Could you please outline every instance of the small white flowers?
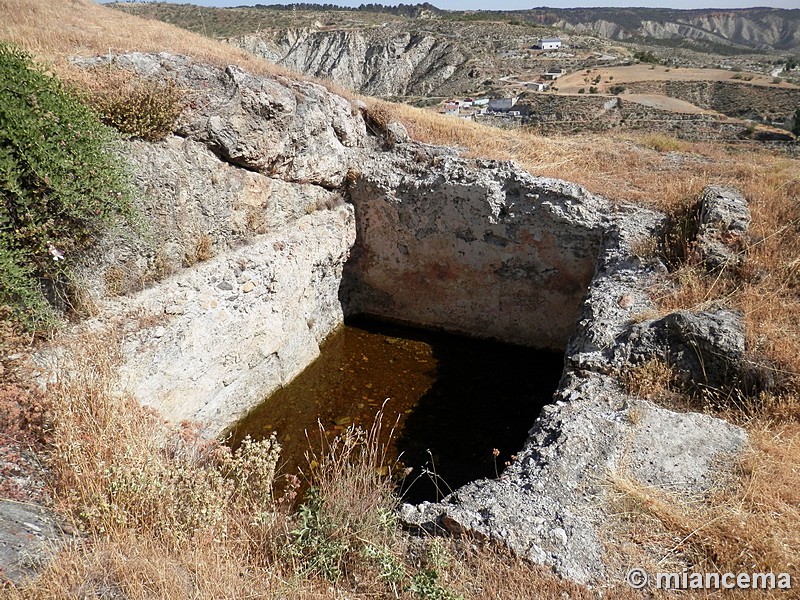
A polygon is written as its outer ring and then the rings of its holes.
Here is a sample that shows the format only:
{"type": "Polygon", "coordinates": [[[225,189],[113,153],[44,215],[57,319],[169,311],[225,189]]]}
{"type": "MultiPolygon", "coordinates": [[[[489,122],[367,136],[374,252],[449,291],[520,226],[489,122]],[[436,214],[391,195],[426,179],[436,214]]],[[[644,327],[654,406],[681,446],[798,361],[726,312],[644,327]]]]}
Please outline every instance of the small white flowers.
{"type": "Polygon", "coordinates": [[[54,261],[64,260],[64,254],[53,245],[52,242],[47,242],[48,252],[52,257],[54,261]]]}

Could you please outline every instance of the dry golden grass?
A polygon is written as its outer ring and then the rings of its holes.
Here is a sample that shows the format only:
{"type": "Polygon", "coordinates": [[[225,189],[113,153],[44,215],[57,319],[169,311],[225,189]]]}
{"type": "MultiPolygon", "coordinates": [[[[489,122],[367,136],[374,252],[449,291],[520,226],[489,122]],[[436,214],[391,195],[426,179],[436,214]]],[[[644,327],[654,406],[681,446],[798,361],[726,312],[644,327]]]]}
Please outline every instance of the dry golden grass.
{"type": "MultiPolygon", "coordinates": [[[[800,426],[794,423],[778,427],[750,429],[752,449],[742,462],[740,482],[734,488],[718,490],[708,499],[676,498],[642,486],[622,477],[614,480],[622,513],[628,521],[627,528],[638,546],[625,548],[630,552],[641,553],[636,559],[651,572],[672,570],[687,560],[693,565],[693,572],[740,573],[790,573],[795,585],[799,571],[800,537],[796,531],[800,519],[800,488],[797,483],[800,472],[800,426]],[[648,563],[643,548],[662,558],[648,563]]],[[[795,597],[783,591],[759,591],[759,597],[768,598],[795,597]]],[[[743,591],[725,591],[725,597],[752,597],[743,591]]]]}
{"type": "MultiPolygon", "coordinates": [[[[595,591],[561,580],[548,569],[533,566],[491,545],[475,545],[472,541],[414,538],[397,528],[395,510],[398,500],[383,467],[385,451],[379,444],[380,422],[369,433],[352,428],[311,458],[313,492],[296,513],[292,508],[296,479],[288,477],[282,493],[273,492],[278,448],[272,440],[244,445],[235,453],[215,442],[203,442],[189,424],[171,425],[129,398],[118,396],[115,374],[118,347],[113,334],[102,343],[89,336],[70,342],[56,371],[57,378],[47,391],[48,425],[47,459],[56,506],[83,535],[79,542],[62,549],[35,580],[2,590],[8,600],[65,598],[120,597],[132,600],[283,598],[301,599],[343,597],[374,598],[528,598],[533,585],[543,600],[596,598],[595,591]]],[[[621,588],[615,597],[625,600],[640,596],[621,588]]]]}
{"type": "Polygon", "coordinates": [[[58,69],[63,69],[69,56],[90,56],[137,51],[146,52],[169,52],[188,55],[200,60],[222,67],[232,64],[237,64],[256,73],[297,77],[289,72],[236,48],[161,22],[142,19],[97,4],[89,0],[0,0],[0,39],[17,44],[51,63],[58,69]]]}

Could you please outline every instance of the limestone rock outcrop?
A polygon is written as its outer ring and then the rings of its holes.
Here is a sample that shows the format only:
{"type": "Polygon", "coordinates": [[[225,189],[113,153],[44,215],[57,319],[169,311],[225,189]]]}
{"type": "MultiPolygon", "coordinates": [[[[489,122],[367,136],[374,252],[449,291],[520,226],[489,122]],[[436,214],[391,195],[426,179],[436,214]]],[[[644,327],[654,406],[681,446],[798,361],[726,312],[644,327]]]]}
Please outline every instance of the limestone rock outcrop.
{"type": "Polygon", "coordinates": [[[180,273],[144,292],[108,304],[110,312],[128,316],[126,321],[131,324],[123,345],[124,362],[120,370],[122,386],[173,421],[192,420],[203,423],[206,436],[219,434],[275,390],[289,382],[319,355],[319,344],[344,321],[338,298],[342,269],[356,232],[350,206],[341,206],[329,211],[318,211],[275,233],[261,236],[248,245],[180,273]]]}
{"type": "MultiPolygon", "coordinates": [[[[627,336],[638,312],[652,310],[646,287],[666,269],[657,258],[643,259],[633,249],[659,229],[664,216],[641,209],[630,212],[620,209],[599,253],[596,271],[581,312],[581,316],[567,348],[565,372],[552,405],[544,408],[516,460],[495,480],[480,480],[462,487],[441,502],[401,507],[401,517],[408,526],[433,532],[467,533],[497,540],[536,563],[552,565],[563,576],[585,583],[623,576],[610,570],[602,535],[608,535],[609,489],[617,480],[670,493],[701,494],[726,477],[748,440],[742,429],[706,415],[669,411],[626,393],[618,383],[617,370],[628,367],[627,357],[635,353],[638,341],[627,336]]],[[[668,341],[660,340],[659,353],[669,349],[668,341]]],[[[741,332],[734,330],[731,334],[737,339],[741,332]]]]}
{"type": "MultiPolygon", "coordinates": [[[[338,297],[343,267],[355,238],[353,208],[345,203],[340,190],[348,170],[375,141],[367,138],[363,117],[348,101],[315,84],[252,75],[234,67],[219,69],[181,56],[139,53],[114,57],[115,64],[147,76],[171,78],[187,92],[187,104],[173,135],[158,143],[128,141],[123,148],[134,170],[139,222],[134,230],[123,226],[109,232],[76,269],[101,313],[93,324],[124,320],[122,383],[129,391],[173,420],[193,419],[203,423],[206,436],[218,435],[278,387],[287,383],[319,354],[319,344],[344,321],[338,297]]],[[[85,67],[111,62],[112,56],[77,61],[85,67]]]]}
{"type": "Polygon", "coordinates": [[[276,77],[258,77],[234,66],[221,69],[183,57],[165,53],[149,54],[133,53],[119,56],[77,60],[76,64],[87,67],[106,64],[114,60],[116,65],[152,77],[168,77],[190,92],[187,105],[177,125],[176,134],[202,143],[223,160],[260,173],[290,181],[315,184],[335,188],[342,184],[349,165],[354,161],[355,149],[367,143],[364,121],[347,100],[329,92],[318,84],[276,77]]]}
{"type": "Polygon", "coordinates": [[[591,279],[602,237],[609,224],[610,203],[574,184],[529,175],[512,162],[466,160],[429,147],[413,144],[376,157],[364,166],[361,176],[349,190],[350,201],[355,205],[358,234],[342,296],[347,312],[369,314],[462,333],[546,348],[563,349],[573,329],[586,288],[591,279]]]}
{"type": "Polygon", "coordinates": [[[747,240],[747,234],[751,220],[750,212],[747,201],[738,190],[721,186],[708,186],[701,195],[700,204],[699,228],[697,239],[699,253],[707,268],[713,271],[724,269],[734,270],[742,266],[744,259],[744,250],[747,240]]]}

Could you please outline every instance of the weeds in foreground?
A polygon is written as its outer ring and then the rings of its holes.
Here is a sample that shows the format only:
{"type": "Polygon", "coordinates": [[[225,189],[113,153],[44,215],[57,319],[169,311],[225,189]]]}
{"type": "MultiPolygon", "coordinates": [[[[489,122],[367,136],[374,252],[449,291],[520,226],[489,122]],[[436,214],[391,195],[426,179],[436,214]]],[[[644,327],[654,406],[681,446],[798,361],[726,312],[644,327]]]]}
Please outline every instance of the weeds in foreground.
{"type": "MultiPolygon", "coordinates": [[[[789,573],[796,579],[800,570],[800,538],[797,534],[796,524],[800,518],[800,497],[797,484],[797,466],[800,462],[800,428],[794,424],[775,429],[751,429],[752,450],[742,462],[740,483],[731,488],[716,490],[706,499],[679,498],[642,486],[620,476],[614,480],[621,514],[627,519],[626,529],[632,532],[640,548],[647,547],[661,553],[662,557],[651,569],[670,570],[664,566],[690,563],[695,572],[789,573]]],[[[774,597],[783,597],[777,591],[774,597]]],[[[773,597],[765,592],[764,597],[773,597]]]]}
{"type": "MultiPolygon", "coordinates": [[[[535,567],[501,549],[472,540],[414,537],[400,529],[396,519],[397,497],[379,438],[380,420],[369,432],[352,427],[309,458],[312,467],[306,475],[311,487],[295,511],[298,477],[276,473],[279,447],[274,437],[261,441],[245,440],[235,452],[214,441],[203,441],[192,424],[173,425],[118,392],[114,374],[118,358],[114,335],[106,335],[102,343],[90,336],[72,342],[59,353],[55,380],[44,398],[49,408],[46,447],[55,505],[84,534],[81,542],[62,549],[36,580],[3,591],[10,600],[120,596],[130,600],[190,598],[320,598],[343,597],[447,600],[494,597],[495,589],[505,599],[528,599],[533,585],[542,600],[595,598],[595,592],[562,580],[544,567],[535,567]]],[[[625,599],[638,597],[620,588],[617,597],[625,599]]]]}
{"type": "Polygon", "coordinates": [[[133,72],[117,67],[112,64],[92,68],[85,71],[71,71],[68,83],[85,103],[96,111],[104,123],[125,135],[151,141],[161,140],[173,131],[175,124],[183,109],[184,93],[171,79],[155,79],[138,75],[133,72]]]}

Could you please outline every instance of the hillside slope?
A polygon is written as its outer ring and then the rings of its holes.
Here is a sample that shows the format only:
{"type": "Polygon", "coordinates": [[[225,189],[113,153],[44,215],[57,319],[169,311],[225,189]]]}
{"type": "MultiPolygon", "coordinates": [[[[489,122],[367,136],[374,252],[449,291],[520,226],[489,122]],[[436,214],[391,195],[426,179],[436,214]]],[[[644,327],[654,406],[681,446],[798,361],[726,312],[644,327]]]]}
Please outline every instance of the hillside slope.
{"type": "Polygon", "coordinates": [[[800,10],[757,8],[720,10],[708,9],[686,10],[634,8],[625,9],[591,8],[571,9],[536,9],[528,11],[516,11],[512,13],[524,19],[574,32],[587,33],[618,40],[656,40],[676,42],[693,42],[697,44],[716,47],[730,45],[759,50],[797,50],[800,46],[800,10]]]}
{"type": "Polygon", "coordinates": [[[381,29],[322,31],[306,29],[288,29],[265,33],[260,36],[245,36],[232,41],[236,44],[258,56],[304,74],[332,79],[339,84],[368,95],[379,96],[411,95],[426,96],[460,92],[479,71],[470,67],[472,52],[462,43],[436,34],[382,28],[381,29]]]}

